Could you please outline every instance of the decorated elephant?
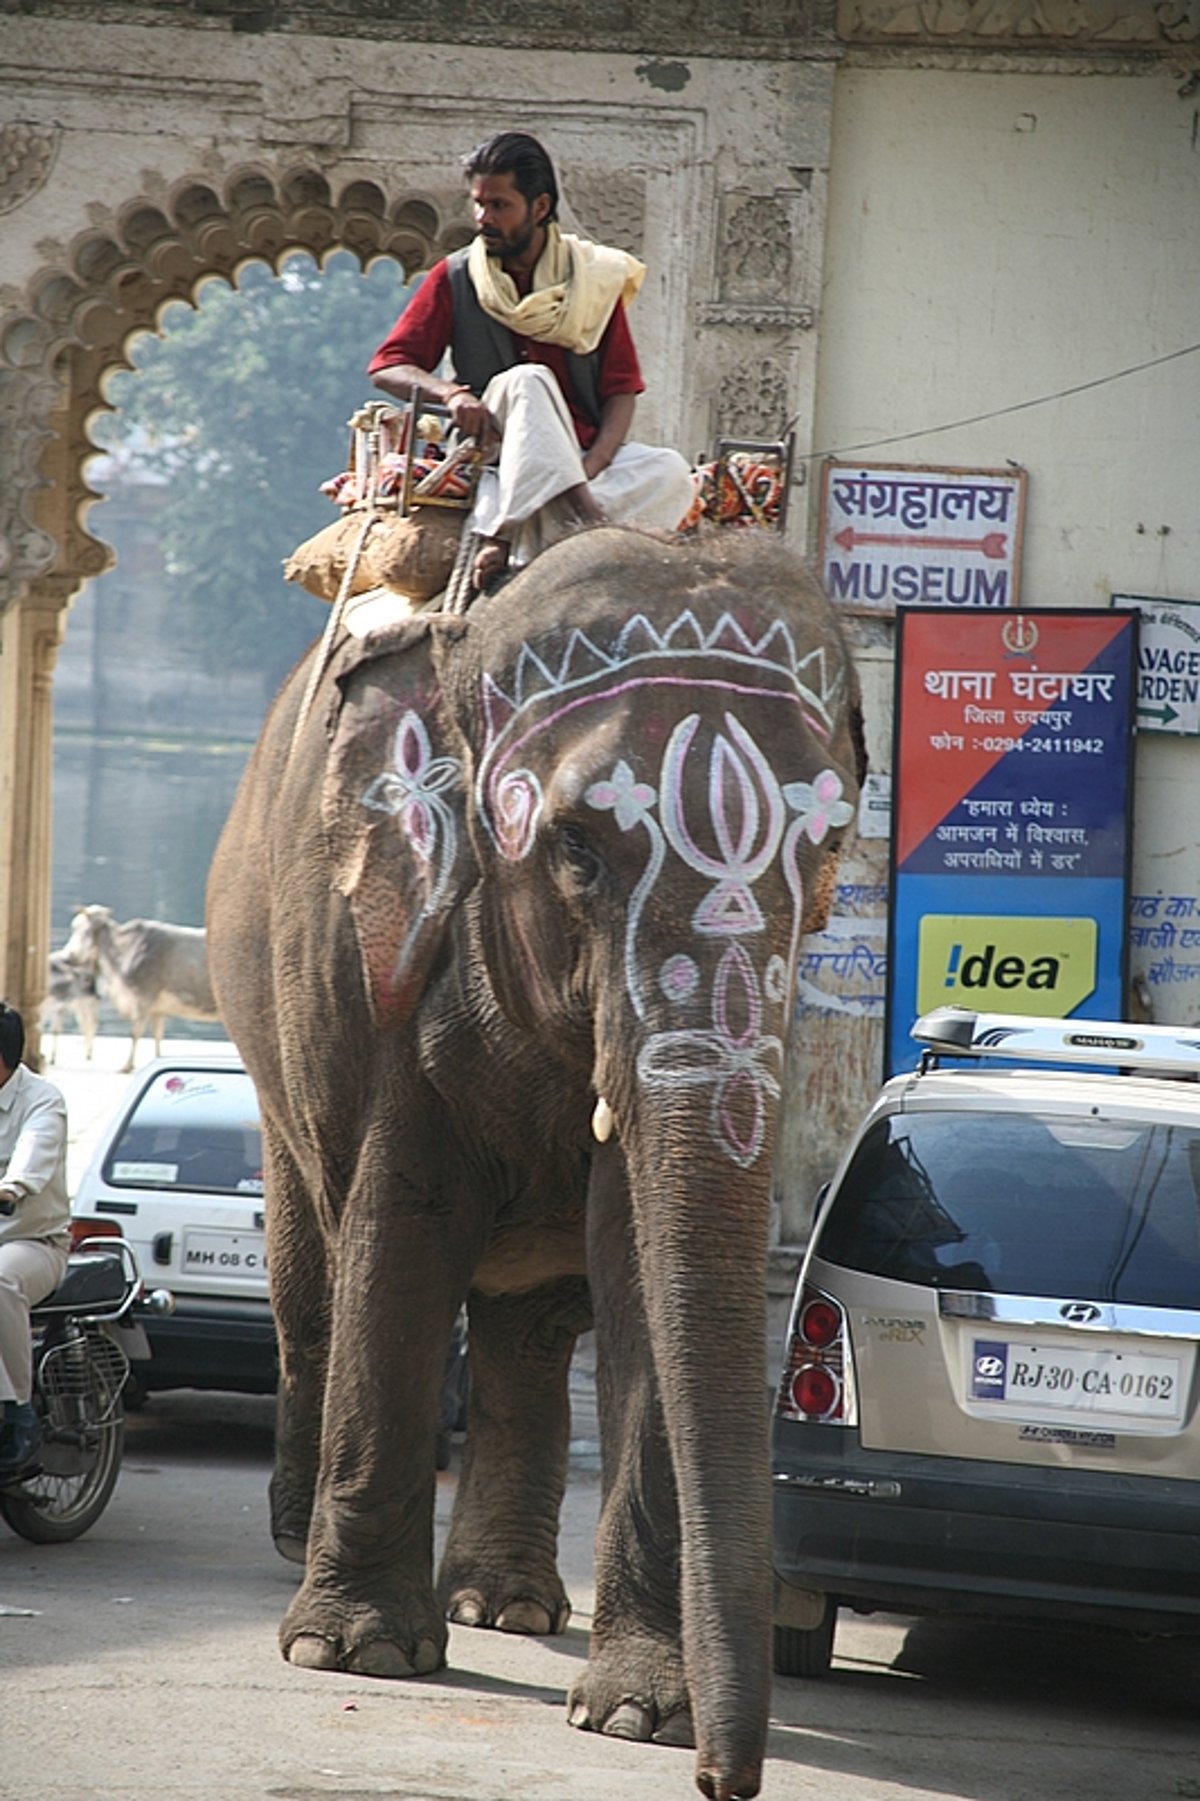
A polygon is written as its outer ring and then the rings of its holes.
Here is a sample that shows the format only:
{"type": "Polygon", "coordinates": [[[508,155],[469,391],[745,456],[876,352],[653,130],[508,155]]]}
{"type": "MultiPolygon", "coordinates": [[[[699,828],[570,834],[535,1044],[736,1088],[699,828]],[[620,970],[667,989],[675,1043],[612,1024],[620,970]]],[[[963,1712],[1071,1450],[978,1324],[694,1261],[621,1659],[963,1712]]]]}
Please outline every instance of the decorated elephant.
{"type": "Polygon", "coordinates": [[[589,1662],[569,1695],[570,1724],[618,1736],[697,1745],[696,1784],[715,1801],[758,1793],[769,1708],[771,1595],[765,1305],[771,1166],[798,947],[803,929],[822,923],[840,838],[852,818],[862,763],[856,680],[831,607],[801,563],[766,532],[674,543],[603,527],[556,546],[464,616],[424,615],[340,647],[320,681],[301,664],[268,719],[217,851],[209,884],[208,947],[222,1013],[258,1087],[264,1128],[268,1250],[282,1364],[271,1526],[280,1551],[307,1564],[280,1638],[293,1664],[392,1678],[441,1668],[451,1621],[528,1633],[562,1632],[570,1611],[555,1559],[569,1435],[568,1371],[576,1336],[594,1322],[603,1488],[589,1662]],[[436,1584],[433,1573],[434,1448],[445,1345],[464,1297],[469,1302],[471,1387],[463,1466],[436,1584]]]}

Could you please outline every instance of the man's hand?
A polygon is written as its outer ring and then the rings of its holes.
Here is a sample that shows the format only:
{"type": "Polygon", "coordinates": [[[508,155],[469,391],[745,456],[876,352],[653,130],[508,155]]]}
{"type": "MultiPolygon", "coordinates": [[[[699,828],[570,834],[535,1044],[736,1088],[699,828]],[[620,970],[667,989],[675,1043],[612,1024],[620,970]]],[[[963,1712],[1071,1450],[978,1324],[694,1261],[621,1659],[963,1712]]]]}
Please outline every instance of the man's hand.
{"type": "Polygon", "coordinates": [[[0,1186],[0,1216],[9,1217],[15,1212],[19,1196],[15,1190],[0,1186]]]}
{"type": "Polygon", "coordinates": [[[589,482],[608,467],[620,446],[625,442],[633,419],[637,397],[629,393],[609,396],[602,404],[599,428],[591,446],[583,454],[582,461],[585,474],[589,482]]]}
{"type": "Polygon", "coordinates": [[[472,437],[484,452],[490,451],[500,440],[499,426],[487,407],[472,391],[463,386],[450,391],[443,404],[447,406],[453,425],[461,437],[472,437]]]}

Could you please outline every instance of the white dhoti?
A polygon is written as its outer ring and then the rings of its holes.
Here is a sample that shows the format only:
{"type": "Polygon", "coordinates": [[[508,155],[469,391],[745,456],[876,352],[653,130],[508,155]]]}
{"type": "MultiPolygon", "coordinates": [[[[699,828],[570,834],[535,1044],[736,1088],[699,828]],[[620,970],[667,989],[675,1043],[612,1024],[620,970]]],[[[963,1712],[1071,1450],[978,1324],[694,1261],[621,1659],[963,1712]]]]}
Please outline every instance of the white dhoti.
{"type": "Polygon", "coordinates": [[[481,471],[470,528],[486,538],[502,538],[510,544],[510,565],[520,567],[579,524],[578,514],[565,497],[567,490],[585,485],[608,520],[673,531],[686,515],[693,498],[693,478],[686,460],[677,451],[628,442],[621,446],[606,469],[588,482],[572,418],[556,378],[543,364],[521,364],[494,377],[481,397],[500,426],[501,438],[497,462],[481,471]]]}

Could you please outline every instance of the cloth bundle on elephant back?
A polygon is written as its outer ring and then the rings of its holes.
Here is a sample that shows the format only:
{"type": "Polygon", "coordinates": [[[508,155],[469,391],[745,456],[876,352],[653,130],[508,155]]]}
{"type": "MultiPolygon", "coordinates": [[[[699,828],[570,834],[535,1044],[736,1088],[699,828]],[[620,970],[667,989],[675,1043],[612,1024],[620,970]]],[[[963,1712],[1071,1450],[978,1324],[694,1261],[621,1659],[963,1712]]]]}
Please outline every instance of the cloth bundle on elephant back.
{"type": "Polygon", "coordinates": [[[446,588],[458,549],[464,518],[459,510],[422,505],[405,516],[392,509],[352,509],[298,546],[283,566],[284,579],[298,583],[319,598],[333,603],[349,573],[346,595],[357,595],[381,586],[403,594],[420,605],[446,588]]]}
{"type": "Polygon", "coordinates": [[[830,605],[800,562],[765,532],[673,544],[606,527],[556,545],[466,616],[425,615],[338,653],[300,730],[303,664],[270,715],[213,862],[207,924],[220,1007],[258,1087],[264,1126],[268,1245],[282,1359],[272,1519],[277,1546],[307,1567],[280,1631],[284,1655],[302,1666],[405,1677],[443,1664],[449,1619],[511,1631],[560,1632],[570,1612],[554,1557],[569,1438],[568,1368],[576,1335],[594,1319],[604,1483],[590,1658],[569,1699],[570,1724],[620,1736],[697,1744],[696,1783],[718,1801],[757,1793],[769,1709],[771,1598],[765,1316],[770,1176],[798,948],[804,927],[819,925],[824,871],[852,817],[863,762],[856,679],[830,605]],[[463,1297],[470,1310],[471,1395],[463,1469],[436,1584],[431,1567],[435,1426],[445,1344],[463,1297]]]}

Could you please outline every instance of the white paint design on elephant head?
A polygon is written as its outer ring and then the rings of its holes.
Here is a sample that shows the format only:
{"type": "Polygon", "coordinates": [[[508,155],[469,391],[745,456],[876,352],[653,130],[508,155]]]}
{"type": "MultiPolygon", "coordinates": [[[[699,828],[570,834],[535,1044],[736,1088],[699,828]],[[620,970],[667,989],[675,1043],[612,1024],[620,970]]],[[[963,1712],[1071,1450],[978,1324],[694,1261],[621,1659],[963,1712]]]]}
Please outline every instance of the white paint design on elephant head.
{"type": "MultiPolygon", "coordinates": [[[[649,1015],[639,938],[644,910],[665,863],[667,848],[711,886],[693,910],[690,923],[698,938],[730,940],[716,965],[709,1029],[658,1032],[649,1037],[638,1059],[639,1077],[648,1087],[713,1085],[712,1131],[725,1153],[744,1168],[756,1161],[765,1137],[765,1100],[778,1097],[783,1038],[762,1031],[764,1000],[781,1010],[790,991],[803,911],[803,885],[797,855],[801,836],[820,844],[832,827],[847,823],[852,813],[835,770],[823,770],[813,782],[779,783],[751,733],[730,713],[709,746],[703,820],[720,855],[704,852],[686,818],[687,762],[696,749],[702,716],[693,713],[676,725],[664,753],[658,787],[639,781],[623,758],[608,779],[589,786],[584,799],[597,810],[611,811],[622,832],[644,829],[650,842],[647,863],[631,897],[626,917],[624,958],[627,991],[640,1020],[649,1015]],[[793,902],[788,959],[772,955],[761,982],[741,939],[761,934],[766,925],[753,888],[780,855],[793,902]]],[[[699,964],[684,952],[675,952],[658,969],[658,989],[670,1004],[691,1001],[700,986],[699,964]]]]}
{"type": "Polygon", "coordinates": [[[710,1130],[724,1153],[741,1168],[750,1168],[761,1154],[765,1138],[767,1101],[780,1099],[784,1047],[781,1036],[763,1032],[763,1001],[756,970],[743,944],[734,939],[722,952],[714,978],[710,1028],[656,1032],[639,1051],[638,1077],[648,1090],[669,1090],[684,1087],[711,1086],[710,1130]]]}
{"type": "MultiPolygon", "coordinates": [[[[516,658],[511,679],[504,687],[488,673],[482,683],[484,733],[474,796],[480,820],[502,855],[517,861],[532,845],[532,830],[512,833],[513,806],[505,791],[509,782],[530,782],[527,749],[533,739],[571,713],[607,703],[635,689],[649,687],[715,690],[732,703],[739,696],[753,696],[756,704],[778,702],[799,711],[801,723],[821,742],[828,743],[845,696],[846,674],[837,658],[832,669],[823,645],[799,653],[790,626],[777,620],[755,639],[733,615],[724,613],[708,628],[688,608],[662,629],[640,613],[621,623],[611,643],[601,643],[581,630],[574,630],[555,659],[525,643],[516,658]]],[[[532,808],[540,805],[540,791],[532,792],[518,809],[521,820],[537,822],[532,808]]]]}
{"type": "Polygon", "coordinates": [[[493,793],[493,820],[495,841],[502,855],[509,861],[521,861],[532,848],[543,803],[543,794],[540,782],[534,773],[525,768],[507,773],[497,784],[493,793]]]}
{"type": "Polygon", "coordinates": [[[395,977],[404,973],[419,926],[437,911],[447,896],[457,848],[456,814],[444,796],[463,787],[464,775],[461,759],[434,755],[426,726],[417,712],[409,708],[402,717],[393,740],[393,767],[373,779],[361,798],[365,807],[395,816],[399,828],[417,857],[432,873],[423,902],[410,926],[396,962],[395,977]]]}
{"type": "Polygon", "coordinates": [[[685,820],[683,770],[701,720],[693,714],[676,729],[667,748],[662,775],[662,824],[670,845],[687,865],[713,882],[712,889],[694,911],[692,923],[698,933],[717,936],[755,934],[765,925],[752,886],[770,866],[779,848],[785,814],[783,796],[764,755],[737,718],[725,714],[727,736],[716,734],[710,752],[708,778],[708,820],[714,831],[719,857],[708,856],[700,849],[685,820]]]}

